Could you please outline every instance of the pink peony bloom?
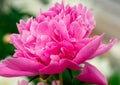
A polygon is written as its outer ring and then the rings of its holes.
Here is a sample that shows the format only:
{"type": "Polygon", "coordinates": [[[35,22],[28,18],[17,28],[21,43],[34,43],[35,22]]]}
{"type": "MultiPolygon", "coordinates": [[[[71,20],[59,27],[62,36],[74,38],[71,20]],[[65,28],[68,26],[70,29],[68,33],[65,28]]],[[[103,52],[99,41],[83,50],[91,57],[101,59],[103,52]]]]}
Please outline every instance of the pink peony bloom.
{"type": "MultiPolygon", "coordinates": [[[[18,82],[18,85],[29,85],[29,83],[27,81],[23,80],[20,82],[18,82]]],[[[57,81],[53,81],[51,85],[60,85],[60,83],[57,79],[57,81]]],[[[49,85],[44,83],[45,82],[40,82],[36,85],[49,85]]]]}
{"type": "Polygon", "coordinates": [[[96,68],[89,64],[86,64],[85,62],[88,60],[100,55],[104,54],[106,52],[115,44],[117,40],[115,39],[109,40],[111,41],[107,44],[102,44],[103,35],[100,36],[98,35],[90,38],[89,36],[95,26],[95,23],[94,18],[90,10],[89,10],[85,7],[84,7],[80,4],[76,6],[72,7],[68,5],[66,7],[63,3],[61,4],[57,3],[46,12],[42,12],[35,18],[31,18],[26,22],[25,23],[22,19],[18,25],[17,23],[19,34],[12,34],[10,38],[12,43],[16,48],[15,52],[14,57],[5,59],[6,60],[1,61],[0,66],[0,75],[3,76],[7,77],[26,76],[33,76],[43,74],[54,74],[62,72],[66,69],[68,68],[72,70],[81,70],[79,64],[85,64],[85,66],[83,69],[83,73],[80,74],[77,78],[82,81],[85,81],[91,83],[96,83],[100,85],[107,85],[106,80],[103,76],[96,68]],[[90,79],[93,77],[94,81],[90,79]]]}

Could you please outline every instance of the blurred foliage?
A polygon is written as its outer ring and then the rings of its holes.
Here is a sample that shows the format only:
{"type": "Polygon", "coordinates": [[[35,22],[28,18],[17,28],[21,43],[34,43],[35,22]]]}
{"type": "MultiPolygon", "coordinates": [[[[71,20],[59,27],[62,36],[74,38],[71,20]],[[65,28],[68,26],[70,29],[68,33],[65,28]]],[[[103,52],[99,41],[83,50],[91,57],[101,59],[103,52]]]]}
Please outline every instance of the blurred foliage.
{"type": "Polygon", "coordinates": [[[42,2],[44,4],[48,4],[50,0],[40,0],[40,2],[42,2]]]}
{"type": "Polygon", "coordinates": [[[109,85],[120,85],[120,72],[118,70],[117,72],[113,72],[115,73],[108,79],[109,85]]]}

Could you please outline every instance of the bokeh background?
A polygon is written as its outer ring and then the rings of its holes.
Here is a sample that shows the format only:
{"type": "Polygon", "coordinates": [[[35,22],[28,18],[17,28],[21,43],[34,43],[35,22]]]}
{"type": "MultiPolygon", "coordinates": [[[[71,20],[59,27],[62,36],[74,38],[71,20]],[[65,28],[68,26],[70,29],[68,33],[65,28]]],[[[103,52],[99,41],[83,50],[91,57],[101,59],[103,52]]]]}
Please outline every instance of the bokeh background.
{"type": "MultiPolygon", "coordinates": [[[[91,63],[97,67],[107,78],[109,83],[109,85],[120,85],[120,40],[119,42],[120,36],[120,0],[65,0],[65,2],[71,4],[69,5],[74,5],[80,3],[84,4],[84,6],[86,6],[90,9],[91,9],[95,17],[96,23],[96,27],[92,35],[105,33],[104,43],[108,42],[109,39],[114,37],[118,38],[118,43],[108,52],[100,57],[94,59],[89,61],[91,63]]],[[[44,12],[45,11],[56,2],[61,2],[61,0],[0,0],[0,60],[4,59],[5,57],[12,56],[14,52],[14,48],[9,42],[9,36],[11,33],[15,33],[19,32],[17,30],[16,23],[19,23],[19,20],[22,19],[26,20],[30,17],[32,16],[33,17],[37,15],[41,8],[44,12]]],[[[25,78],[17,78],[11,79],[0,77],[0,85],[17,85],[17,80],[18,80],[27,79],[25,78]]]]}

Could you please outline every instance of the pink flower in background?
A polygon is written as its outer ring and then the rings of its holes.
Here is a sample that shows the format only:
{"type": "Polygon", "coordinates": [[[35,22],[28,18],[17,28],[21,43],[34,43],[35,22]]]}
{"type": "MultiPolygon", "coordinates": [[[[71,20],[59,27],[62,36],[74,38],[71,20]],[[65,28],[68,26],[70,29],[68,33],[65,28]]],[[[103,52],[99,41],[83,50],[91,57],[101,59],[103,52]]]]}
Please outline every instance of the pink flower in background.
{"type": "MultiPolygon", "coordinates": [[[[18,82],[18,85],[29,85],[29,83],[27,81],[23,80],[20,82],[18,82]]],[[[57,79],[57,81],[53,81],[51,85],[60,85],[60,83],[57,79]]],[[[48,85],[44,83],[45,82],[41,82],[36,85],[48,85]]]]}
{"type": "MultiPolygon", "coordinates": [[[[85,7],[84,7],[80,4],[76,6],[72,7],[68,5],[65,6],[62,2],[62,4],[57,3],[46,12],[42,12],[35,18],[31,18],[27,20],[27,22],[22,21],[24,20],[20,20],[20,23],[16,25],[18,28],[19,34],[12,34],[10,40],[11,38],[11,42],[16,48],[15,52],[14,57],[5,59],[6,60],[1,61],[0,66],[0,75],[3,76],[7,77],[26,76],[33,76],[43,74],[54,74],[63,72],[64,70],[68,68],[72,70],[81,70],[79,64],[85,64],[85,67],[83,68],[83,72],[79,75],[77,77],[79,80],[84,81],[90,83],[94,83],[100,85],[107,85],[107,82],[103,75],[94,67],[86,62],[86,61],[102,54],[106,52],[116,43],[116,39],[112,39],[108,44],[102,44],[103,35],[97,35],[93,37],[90,38],[89,36],[95,26],[95,23],[94,18],[90,10],[89,10],[85,7]]],[[[26,85],[28,84],[24,84],[22,85],[26,85]]]]}
{"type": "Polygon", "coordinates": [[[18,82],[18,85],[29,85],[27,81],[23,80],[20,82],[18,82]]]}

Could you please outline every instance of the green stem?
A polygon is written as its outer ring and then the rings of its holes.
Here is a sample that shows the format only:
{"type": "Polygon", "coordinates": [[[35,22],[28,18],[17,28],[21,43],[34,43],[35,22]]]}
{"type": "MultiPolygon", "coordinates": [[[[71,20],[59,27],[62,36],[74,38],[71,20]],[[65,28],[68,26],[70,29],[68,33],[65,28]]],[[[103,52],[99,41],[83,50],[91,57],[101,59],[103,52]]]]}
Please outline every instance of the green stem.
{"type": "Polygon", "coordinates": [[[62,73],[59,73],[59,75],[60,85],[63,85],[62,73]]]}
{"type": "Polygon", "coordinates": [[[38,75],[34,77],[29,80],[29,82],[30,82],[40,77],[38,76],[40,75],[38,75]]]}
{"type": "Polygon", "coordinates": [[[71,70],[69,69],[67,69],[71,79],[71,84],[73,85],[73,78],[74,78],[71,70]]]}
{"type": "Polygon", "coordinates": [[[69,69],[67,69],[70,76],[71,80],[73,80],[73,75],[71,70],[69,69]]]}

